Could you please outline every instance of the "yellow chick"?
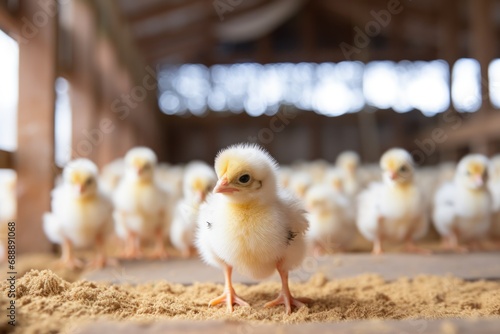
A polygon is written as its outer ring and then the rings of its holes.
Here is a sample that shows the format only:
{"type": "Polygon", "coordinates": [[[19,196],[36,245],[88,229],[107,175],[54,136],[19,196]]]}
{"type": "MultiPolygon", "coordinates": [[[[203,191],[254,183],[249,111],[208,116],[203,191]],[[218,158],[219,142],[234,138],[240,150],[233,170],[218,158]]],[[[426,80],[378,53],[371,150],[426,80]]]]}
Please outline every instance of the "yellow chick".
{"type": "Polygon", "coordinates": [[[211,193],[216,184],[217,178],[213,168],[201,161],[196,161],[190,163],[186,168],[183,185],[184,191],[182,200],[178,202],[175,211],[174,217],[171,228],[170,239],[173,245],[182,252],[183,257],[190,257],[194,252],[194,237],[196,229],[199,210],[200,205],[205,201],[207,195],[211,193]]]}
{"type": "Polygon", "coordinates": [[[44,214],[43,221],[44,232],[50,241],[62,246],[62,255],[61,262],[71,268],[79,268],[83,266],[82,262],[74,256],[74,248],[85,248],[96,246],[98,253],[94,265],[100,268],[106,264],[106,258],[104,252],[104,245],[106,238],[112,231],[112,221],[111,217],[112,207],[106,196],[100,190],[97,182],[98,172],[97,165],[86,159],[78,159],[69,163],[63,170],[63,183],[55,188],[52,193],[51,212],[44,214]]]}
{"type": "Polygon", "coordinates": [[[413,243],[427,233],[429,223],[425,211],[425,204],[422,194],[414,182],[414,166],[412,157],[406,150],[395,148],[384,153],[380,160],[380,166],[383,172],[383,183],[373,183],[359,195],[358,206],[357,225],[360,232],[364,237],[374,243],[373,254],[379,254],[383,252],[382,245],[383,240],[404,241],[408,251],[424,253],[430,252],[419,248],[413,243]]]}
{"type": "Polygon", "coordinates": [[[168,230],[168,224],[166,211],[168,200],[167,194],[157,184],[154,177],[157,160],[156,154],[150,149],[145,147],[137,147],[130,150],[125,157],[125,173],[114,193],[113,200],[116,209],[113,214],[115,221],[115,230],[117,235],[126,241],[125,258],[138,258],[142,256],[141,240],[154,240],[156,245],[154,256],[162,258],[167,256],[164,244],[165,231],[168,230]]]}
{"type": "Polygon", "coordinates": [[[341,171],[343,178],[343,182],[345,194],[350,198],[354,198],[358,193],[361,188],[358,172],[360,161],[360,157],[356,152],[352,151],[344,151],[337,157],[336,164],[337,168],[341,171]]]}
{"type": "Polygon", "coordinates": [[[104,166],[100,174],[99,181],[100,187],[103,193],[107,195],[110,199],[111,198],[123,175],[125,167],[125,163],[123,159],[117,159],[104,166]]]}
{"type": "Polygon", "coordinates": [[[304,199],[307,191],[313,184],[313,180],[311,176],[308,172],[304,171],[298,171],[293,173],[290,180],[289,184],[289,188],[292,193],[297,197],[302,200],[304,199]]]}
{"type": "Polygon", "coordinates": [[[284,304],[287,313],[291,313],[292,306],[301,307],[306,300],[292,297],[288,284],[288,272],[300,264],[305,254],[305,242],[304,237],[308,224],[304,216],[305,212],[297,200],[282,192],[277,185],[277,163],[265,150],[255,145],[240,144],[227,148],[218,154],[215,161],[215,168],[218,179],[214,192],[201,207],[198,221],[197,246],[202,259],[209,264],[223,269],[225,274],[225,289],[221,296],[210,301],[209,306],[225,303],[229,312],[233,311],[233,304],[249,305],[235,294],[232,284],[231,276],[233,268],[243,274],[258,278],[265,278],[277,270],[281,276],[282,290],[278,297],[264,306],[268,307],[284,304]]]}
{"type": "Polygon", "coordinates": [[[443,245],[447,248],[460,252],[467,251],[467,248],[460,246],[458,242],[463,241],[473,244],[472,245],[476,244],[487,236],[491,225],[492,202],[487,187],[487,176],[488,160],[485,156],[478,154],[471,154],[464,157],[458,164],[453,182],[443,184],[437,192],[434,201],[433,221],[436,228],[443,239],[443,245]]]}
{"type": "Polygon", "coordinates": [[[336,192],[326,185],[315,185],[307,191],[305,199],[306,207],[308,211],[307,218],[309,222],[309,228],[306,236],[313,249],[315,255],[318,256],[335,251],[342,251],[348,249],[356,236],[356,226],[354,220],[350,219],[348,212],[349,203],[346,197],[342,194],[336,192]]]}

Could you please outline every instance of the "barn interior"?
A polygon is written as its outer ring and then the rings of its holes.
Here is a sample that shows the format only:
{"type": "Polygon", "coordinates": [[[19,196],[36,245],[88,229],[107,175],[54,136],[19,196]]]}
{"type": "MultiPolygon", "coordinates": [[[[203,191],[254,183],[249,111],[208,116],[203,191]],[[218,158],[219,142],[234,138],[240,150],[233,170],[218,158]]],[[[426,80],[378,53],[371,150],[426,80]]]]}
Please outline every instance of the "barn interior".
{"type": "MultiPolygon", "coordinates": [[[[436,170],[441,166],[453,166],[471,152],[492,157],[500,152],[500,0],[356,0],[352,1],[302,0],[0,0],[0,176],[6,179],[14,175],[15,216],[1,218],[15,222],[15,245],[18,258],[39,259],[23,267],[39,269],[50,268],[59,249],[45,236],[41,217],[51,209],[51,193],[67,163],[76,158],[89,159],[102,169],[138,145],[151,148],[166,167],[179,168],[196,159],[212,165],[219,150],[236,143],[249,142],[261,145],[283,166],[295,166],[313,161],[322,166],[333,164],[341,152],[357,151],[362,164],[379,175],[378,159],[391,147],[407,149],[419,170],[436,170]]],[[[240,308],[234,318],[225,315],[225,307],[206,314],[199,310],[206,305],[203,294],[223,286],[191,286],[192,282],[223,283],[221,271],[207,272],[199,260],[172,259],[163,261],[126,261],[117,267],[67,274],[72,277],[132,284],[138,296],[150,278],[171,283],[164,289],[188,289],[186,300],[199,297],[203,305],[173,313],[159,311],[146,317],[116,316],[117,323],[105,322],[81,327],[53,325],[50,330],[88,333],[120,330],[133,333],[141,328],[148,332],[218,330],[299,332],[307,327],[324,333],[335,327],[341,332],[370,331],[459,333],[474,327],[493,334],[500,323],[500,271],[497,252],[490,250],[465,254],[410,255],[397,252],[376,259],[366,250],[314,259],[307,275],[295,277],[299,284],[308,281],[329,293],[350,288],[348,278],[357,279],[358,287],[385,286],[375,278],[355,276],[372,272],[404,290],[403,277],[410,277],[416,285],[421,274],[435,275],[436,284],[449,284],[438,279],[454,274],[453,287],[485,283],[476,289],[490,299],[461,303],[461,311],[433,314],[422,311],[384,315],[362,310],[357,295],[344,298],[341,313],[354,307],[353,317],[311,311],[300,318],[284,318],[282,312],[262,313],[248,319],[240,308]],[[334,286],[320,281],[339,277],[345,280],[334,286]],[[481,317],[475,324],[454,318],[481,317]],[[128,320],[148,321],[148,325],[124,324],[128,320]],[[372,319],[388,319],[376,326],[372,319]],[[327,278],[312,275],[323,271],[327,278]],[[171,319],[190,320],[182,324],[171,319]],[[343,319],[356,320],[349,325],[343,319]]],[[[37,279],[62,287],[60,292],[41,286],[38,296],[85,288],[85,283],[68,283],[49,272],[31,272],[32,285],[19,269],[18,283],[34,294],[37,279]]],[[[418,296],[432,293],[439,304],[442,291],[423,285],[414,287],[418,296]]],[[[373,295],[380,307],[391,308],[387,290],[373,295]]],[[[250,290],[259,282],[237,276],[236,280],[250,290]]],[[[38,304],[25,309],[42,314],[47,311],[38,304]]],[[[438,232],[431,230],[433,247],[438,244],[438,232]]],[[[110,320],[95,313],[85,319],[110,320]]],[[[74,302],[74,312],[87,304],[74,302]]],[[[0,275],[9,277],[7,266],[0,275]]],[[[410,291],[401,300],[412,296],[410,291]]]]}

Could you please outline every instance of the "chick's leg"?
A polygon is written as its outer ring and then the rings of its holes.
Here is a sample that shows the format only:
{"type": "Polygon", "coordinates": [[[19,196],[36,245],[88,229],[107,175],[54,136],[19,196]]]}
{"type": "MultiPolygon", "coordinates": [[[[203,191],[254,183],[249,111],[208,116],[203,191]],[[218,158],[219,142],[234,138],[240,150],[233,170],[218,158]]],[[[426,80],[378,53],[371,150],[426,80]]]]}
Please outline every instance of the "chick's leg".
{"type": "Polygon", "coordinates": [[[168,258],[168,255],[165,247],[163,230],[160,226],[155,232],[155,249],[153,255],[154,258],[164,259],[168,258]]]}
{"type": "Polygon", "coordinates": [[[443,245],[442,247],[446,250],[450,250],[459,253],[466,253],[469,251],[467,247],[460,246],[458,238],[458,234],[454,229],[447,237],[443,238],[443,245]]]}
{"type": "Polygon", "coordinates": [[[383,218],[379,216],[377,223],[377,230],[373,244],[372,254],[377,255],[379,255],[383,253],[382,242],[383,236],[382,238],[383,232],[383,218]]]}
{"type": "Polygon", "coordinates": [[[232,267],[226,264],[224,268],[225,282],[225,286],[223,294],[209,302],[209,306],[214,306],[226,302],[228,312],[231,313],[233,310],[233,303],[242,306],[249,306],[249,304],[239,297],[236,294],[232,285],[232,267]]]}
{"type": "Polygon", "coordinates": [[[290,314],[292,310],[292,305],[298,308],[303,306],[307,303],[313,302],[312,300],[307,298],[293,298],[289,289],[288,280],[288,271],[282,268],[282,261],[279,261],[277,265],[277,269],[280,275],[282,283],[282,289],[277,298],[265,304],[264,307],[271,307],[283,304],[285,306],[286,314],[290,314]]]}
{"type": "Polygon", "coordinates": [[[126,258],[133,259],[141,258],[142,254],[140,247],[140,239],[138,235],[135,232],[128,230],[127,233],[126,250],[124,256],[126,258]]]}
{"type": "Polygon", "coordinates": [[[118,264],[116,260],[115,259],[111,259],[106,256],[105,243],[103,236],[99,233],[96,237],[95,243],[97,251],[96,254],[95,258],[89,265],[90,268],[96,269],[100,269],[106,266],[107,265],[113,265],[113,266],[118,264]]]}
{"type": "Polygon", "coordinates": [[[65,238],[61,246],[62,248],[62,253],[61,260],[62,264],[70,268],[71,269],[79,269],[83,267],[83,262],[74,256],[73,247],[71,241],[65,238]]]}

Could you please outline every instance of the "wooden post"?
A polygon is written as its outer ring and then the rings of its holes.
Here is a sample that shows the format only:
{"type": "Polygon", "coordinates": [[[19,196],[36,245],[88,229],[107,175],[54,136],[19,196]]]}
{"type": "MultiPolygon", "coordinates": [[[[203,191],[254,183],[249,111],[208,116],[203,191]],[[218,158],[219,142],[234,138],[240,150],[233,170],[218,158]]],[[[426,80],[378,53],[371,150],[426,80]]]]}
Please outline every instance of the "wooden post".
{"type": "Polygon", "coordinates": [[[493,11],[493,6],[491,0],[469,0],[470,8],[470,19],[471,25],[470,44],[470,52],[471,56],[479,61],[481,68],[481,94],[483,102],[482,107],[483,110],[488,110],[492,109],[489,97],[489,83],[488,68],[490,63],[493,59],[495,46],[494,30],[495,32],[492,15],[493,11]]]}
{"type": "Polygon", "coordinates": [[[72,119],[73,124],[72,129],[72,158],[87,158],[95,161],[99,147],[103,139],[97,123],[97,103],[94,61],[96,38],[95,26],[96,26],[93,9],[87,2],[79,1],[75,1],[73,5],[73,19],[72,34],[74,42],[73,59],[71,74],[68,78],[71,85],[70,91],[71,95],[72,119]]]}
{"type": "Polygon", "coordinates": [[[42,214],[50,208],[50,195],[53,185],[54,145],[54,124],[56,61],[57,11],[49,10],[58,3],[52,0],[22,1],[20,16],[24,18],[36,28],[27,36],[22,36],[26,40],[20,43],[19,76],[18,145],[16,169],[18,173],[18,215],[16,239],[18,252],[40,251],[49,250],[51,245],[44,235],[42,227],[42,214]]]}

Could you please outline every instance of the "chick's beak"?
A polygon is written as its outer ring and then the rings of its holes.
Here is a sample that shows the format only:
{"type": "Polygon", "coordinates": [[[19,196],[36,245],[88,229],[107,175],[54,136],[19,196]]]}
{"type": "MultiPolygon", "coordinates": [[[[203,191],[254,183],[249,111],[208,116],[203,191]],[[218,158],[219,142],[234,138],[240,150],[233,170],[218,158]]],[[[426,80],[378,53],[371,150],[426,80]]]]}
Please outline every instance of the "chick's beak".
{"type": "Polygon", "coordinates": [[[397,172],[391,171],[389,171],[388,174],[390,179],[392,180],[396,180],[398,175],[397,176],[397,172]]]}
{"type": "Polygon", "coordinates": [[[198,190],[197,195],[201,202],[205,201],[206,195],[207,194],[203,191],[199,191],[198,190]]]}
{"type": "Polygon", "coordinates": [[[213,191],[215,193],[231,193],[239,191],[239,190],[235,188],[230,186],[226,176],[222,176],[218,181],[213,191]]]}
{"type": "Polygon", "coordinates": [[[474,182],[477,187],[482,187],[484,185],[484,181],[482,176],[480,175],[479,175],[475,177],[474,182]]]}

